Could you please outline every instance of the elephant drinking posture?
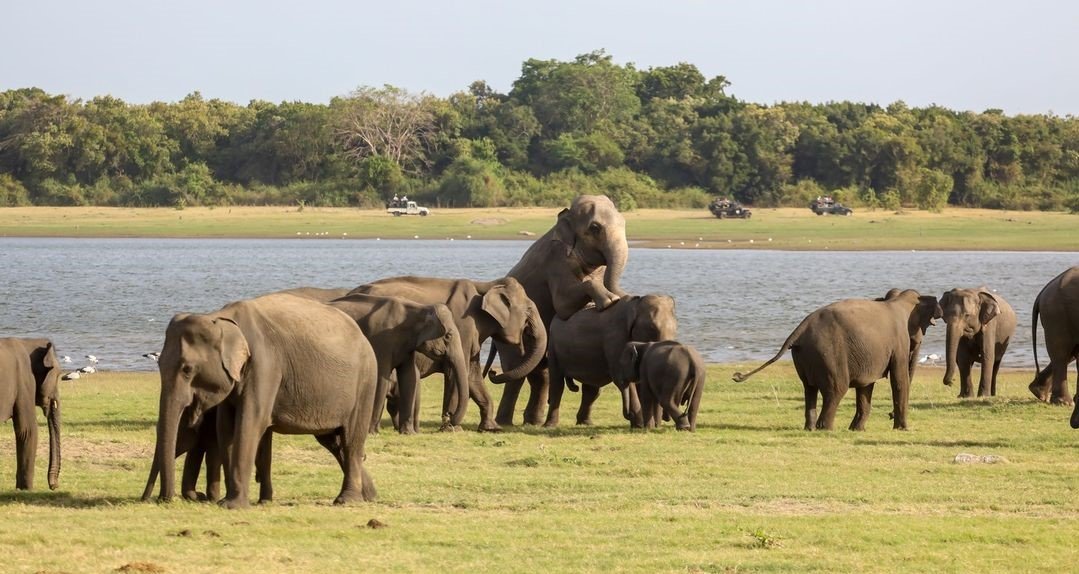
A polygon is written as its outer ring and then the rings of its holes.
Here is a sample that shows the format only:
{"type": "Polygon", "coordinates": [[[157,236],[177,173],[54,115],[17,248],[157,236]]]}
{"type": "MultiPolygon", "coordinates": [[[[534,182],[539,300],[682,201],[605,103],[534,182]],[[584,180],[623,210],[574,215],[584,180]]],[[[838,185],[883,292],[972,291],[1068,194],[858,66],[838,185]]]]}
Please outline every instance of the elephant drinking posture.
{"type": "Polygon", "coordinates": [[[997,376],[1002,358],[1015,331],[1017,322],[1014,310],[1003,297],[993,294],[984,288],[974,289],[963,289],[957,288],[946,292],[939,298],[946,327],[946,355],[947,365],[943,380],[944,384],[950,386],[957,367],[960,375],[960,398],[973,397],[971,370],[973,363],[982,363],[978,393],[979,397],[996,396],[997,376]]]}
{"type": "Polygon", "coordinates": [[[217,434],[225,465],[226,497],[221,504],[231,509],[248,505],[248,484],[260,442],[267,431],[315,435],[323,444],[339,445],[344,481],[335,503],[374,499],[375,487],[364,467],[364,444],[370,424],[377,385],[377,365],[374,352],[354,320],[339,310],[313,300],[287,294],[271,294],[253,299],[235,302],[209,314],[179,314],[169,324],[159,360],[161,388],[155,462],[162,474],[160,499],[170,500],[174,492],[174,460],[180,415],[190,406],[191,423],[197,426],[208,409],[217,406],[217,434]]]}
{"type": "Polygon", "coordinates": [[[838,404],[849,388],[854,387],[857,393],[857,412],[850,425],[850,430],[863,430],[870,411],[873,386],[878,379],[888,376],[892,387],[894,429],[907,429],[907,413],[911,372],[911,349],[935,320],[943,316],[936,296],[922,296],[913,289],[890,293],[882,300],[847,299],[830,304],[809,314],[788,337],[775,356],[748,374],[734,373],[734,382],[742,382],[780,358],[786,350],[790,348],[797,373],[804,386],[805,406],[805,430],[832,430],[838,404]],[[824,400],[819,420],[817,415],[818,392],[824,400]]]}
{"type": "Polygon", "coordinates": [[[60,466],[60,414],[59,383],[60,371],[53,344],[47,339],[0,338],[0,423],[13,418],[16,441],[16,489],[33,489],[38,432],[35,406],[42,408],[47,421],[50,441],[48,475],[49,489],[58,489],[60,466]]]}
{"type": "Polygon", "coordinates": [[[699,354],[693,347],[674,341],[660,341],[647,343],[633,342],[627,343],[619,360],[624,381],[636,383],[645,428],[655,428],[659,425],[664,415],[675,422],[677,430],[695,431],[698,412],[706,376],[706,368],[699,354]],[[680,405],[687,405],[685,413],[679,410],[680,405]]]}
{"type": "MultiPolygon", "coordinates": [[[[1035,355],[1036,375],[1028,389],[1042,401],[1050,401],[1054,404],[1069,405],[1074,402],[1068,392],[1067,373],[1069,362],[1079,360],[1079,265],[1068,269],[1047,283],[1034,302],[1032,316],[1032,343],[1035,355]],[[1051,363],[1043,370],[1039,368],[1037,349],[1037,330],[1040,315],[1044,334],[1044,343],[1051,363]]],[[[1075,408],[1071,421],[1072,428],[1079,428],[1079,408],[1075,408]]]]}
{"type": "Polygon", "coordinates": [[[643,425],[640,407],[636,402],[636,395],[620,369],[620,355],[629,341],[648,342],[672,340],[677,336],[677,324],[674,299],[666,295],[625,296],[603,313],[591,307],[577,312],[568,320],[555,319],[552,323],[549,339],[548,360],[551,384],[548,413],[544,426],[553,427],[559,424],[560,404],[567,378],[582,382],[582,401],[577,417],[577,424],[591,425],[591,409],[601,387],[613,381],[622,393],[623,403],[623,414],[635,428],[643,425]]]}

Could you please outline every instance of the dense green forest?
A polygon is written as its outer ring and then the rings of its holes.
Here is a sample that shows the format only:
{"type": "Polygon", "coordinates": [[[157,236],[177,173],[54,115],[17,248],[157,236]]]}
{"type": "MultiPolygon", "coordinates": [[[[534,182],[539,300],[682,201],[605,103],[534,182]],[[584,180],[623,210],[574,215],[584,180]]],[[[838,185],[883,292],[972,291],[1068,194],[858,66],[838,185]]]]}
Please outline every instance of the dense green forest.
{"type": "Polygon", "coordinates": [[[567,61],[529,59],[508,93],[498,93],[481,80],[446,98],[391,87],[363,87],[325,104],[253,101],[244,106],[192,93],[179,102],[135,105],[107,95],[83,101],[30,88],[0,92],[0,205],[99,205],[156,206],[272,204],[379,206],[396,192],[439,206],[564,205],[577,192],[607,193],[625,210],[636,207],[703,206],[716,194],[756,205],[801,205],[823,193],[855,205],[941,209],[945,204],[993,208],[1079,211],[1079,118],[1050,115],[1007,116],[1000,111],[958,112],[939,107],[911,108],[901,102],[881,105],[848,102],[756,104],[735,98],[725,77],[706,78],[690,63],[639,70],[598,51],[567,61]]]}

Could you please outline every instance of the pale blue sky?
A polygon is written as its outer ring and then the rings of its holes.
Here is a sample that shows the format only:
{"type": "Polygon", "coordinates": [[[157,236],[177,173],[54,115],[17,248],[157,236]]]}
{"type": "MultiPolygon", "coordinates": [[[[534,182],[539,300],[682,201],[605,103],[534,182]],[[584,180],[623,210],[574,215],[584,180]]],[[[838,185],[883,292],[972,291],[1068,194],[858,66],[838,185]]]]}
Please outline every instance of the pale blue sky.
{"type": "Polygon", "coordinates": [[[566,60],[602,47],[620,63],[634,62],[640,69],[689,61],[707,76],[725,75],[732,84],[729,93],[751,102],[846,100],[887,104],[900,99],[915,107],[936,104],[959,110],[1003,109],[1008,113],[1079,114],[1079,2],[1036,0],[858,2],[853,0],[801,1],[593,1],[551,0],[531,2],[390,0],[385,2],[246,0],[98,0],[9,0],[1,10],[4,53],[0,58],[0,90],[33,86],[83,99],[108,93],[130,102],[175,101],[192,92],[245,104],[250,100],[326,102],[359,86],[388,84],[445,96],[480,78],[506,93],[527,58],[566,60]]]}

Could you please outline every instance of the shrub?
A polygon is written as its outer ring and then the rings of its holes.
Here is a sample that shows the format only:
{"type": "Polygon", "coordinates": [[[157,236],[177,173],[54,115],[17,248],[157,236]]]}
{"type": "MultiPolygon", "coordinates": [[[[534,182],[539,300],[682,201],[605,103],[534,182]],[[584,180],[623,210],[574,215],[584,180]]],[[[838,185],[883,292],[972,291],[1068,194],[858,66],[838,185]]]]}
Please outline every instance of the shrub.
{"type": "Polygon", "coordinates": [[[9,174],[3,173],[0,176],[0,207],[9,207],[31,205],[29,193],[24,185],[9,174]]]}

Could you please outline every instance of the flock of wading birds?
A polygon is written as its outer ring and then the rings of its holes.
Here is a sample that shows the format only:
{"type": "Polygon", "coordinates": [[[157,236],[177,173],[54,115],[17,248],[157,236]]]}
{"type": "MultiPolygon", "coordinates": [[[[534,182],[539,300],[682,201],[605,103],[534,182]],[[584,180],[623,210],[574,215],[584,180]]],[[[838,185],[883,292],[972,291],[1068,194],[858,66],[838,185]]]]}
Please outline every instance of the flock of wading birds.
{"type": "MultiPolygon", "coordinates": [[[[336,503],[374,499],[375,487],[363,465],[365,436],[378,431],[384,406],[399,433],[418,431],[419,377],[444,372],[442,430],[459,429],[470,397],[480,407],[480,430],[492,431],[512,422],[517,395],[526,377],[533,386],[524,422],[539,425],[546,380],[550,381],[545,427],[558,425],[558,408],[564,387],[583,392],[577,424],[590,424],[590,408],[601,387],[613,381],[622,394],[623,414],[633,427],[653,428],[670,419],[678,430],[694,431],[706,370],[696,349],[677,342],[673,298],[659,295],[631,296],[617,286],[628,255],[624,220],[606,196],[579,196],[504,278],[489,282],[409,277],[384,279],[355,289],[299,288],[232,303],[210,314],[179,314],[170,321],[162,351],[145,355],[158,362],[162,386],[155,455],[143,498],[150,498],[160,472],[162,500],[174,496],[174,460],[185,453],[182,492],[185,498],[218,500],[224,468],[227,507],[247,506],[251,467],[260,483],[260,502],[273,499],[269,473],[273,432],[313,435],[338,461],[346,477],[336,503]],[[496,418],[482,381],[507,384],[496,418]],[[479,369],[480,347],[488,337],[494,340],[485,368],[479,369]],[[205,495],[195,489],[204,460],[207,480],[205,495]],[[496,349],[506,372],[489,371],[496,349]]],[[[947,328],[945,385],[960,375],[960,397],[975,396],[971,365],[981,363],[977,396],[995,396],[997,374],[1017,322],[1009,302],[986,289],[952,289],[938,298],[895,288],[876,300],[843,299],[812,312],[795,328],[774,357],[750,373],[733,375],[739,383],[778,359],[789,349],[805,392],[805,429],[833,429],[837,404],[852,386],[858,395],[852,430],[864,430],[875,381],[888,377],[893,393],[893,428],[904,429],[911,381],[924,331],[942,318],[947,328]]],[[[60,465],[60,380],[62,364],[50,339],[0,339],[0,420],[14,419],[18,489],[32,489],[37,436],[36,405],[44,411],[50,435],[49,487],[58,488],[60,465]]],[[[1079,269],[1076,265],[1049,281],[1032,304],[1036,375],[1028,389],[1041,400],[1072,405],[1067,388],[1067,366],[1079,357],[1079,269]],[[1037,368],[1037,328],[1040,314],[1050,365],[1037,368]]],[[[93,372],[97,357],[87,356],[90,365],[64,377],[93,372]]],[[[1070,424],[1079,429],[1079,405],[1070,424]]]]}

